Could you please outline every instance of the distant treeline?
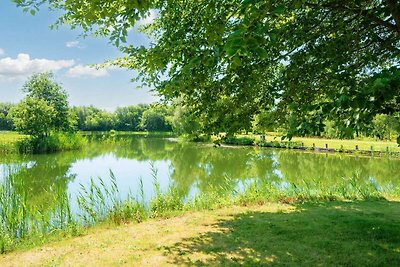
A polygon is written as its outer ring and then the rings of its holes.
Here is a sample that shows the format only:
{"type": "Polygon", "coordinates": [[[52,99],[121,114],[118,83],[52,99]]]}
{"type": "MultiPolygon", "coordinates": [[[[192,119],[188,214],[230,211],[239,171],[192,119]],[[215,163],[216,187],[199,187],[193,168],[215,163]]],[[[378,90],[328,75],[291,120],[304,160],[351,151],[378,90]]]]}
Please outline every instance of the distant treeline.
{"type": "Polygon", "coordinates": [[[84,131],[106,131],[110,130],[127,131],[171,131],[172,128],[167,119],[169,115],[167,108],[157,105],[150,105],[141,104],[137,105],[124,107],[119,107],[113,112],[109,112],[92,106],[86,107],[73,107],[72,112],[77,118],[77,129],[84,131]]]}
{"type": "MultiPolygon", "coordinates": [[[[107,131],[111,130],[126,131],[172,131],[179,135],[186,135],[195,137],[201,134],[210,134],[218,132],[224,132],[224,128],[207,129],[210,125],[210,120],[194,114],[191,109],[176,102],[174,105],[167,106],[159,104],[141,104],[124,107],[118,107],[113,113],[102,109],[91,106],[73,107],[70,109],[72,114],[75,119],[75,129],[82,131],[107,131]]],[[[399,135],[400,131],[400,123],[399,114],[388,115],[384,114],[379,114],[374,117],[372,122],[353,134],[349,134],[333,121],[310,122],[310,131],[295,134],[298,136],[318,136],[332,138],[352,138],[358,136],[363,136],[374,137],[380,139],[392,139],[399,135]],[[318,131],[314,131],[317,126],[318,131]]],[[[257,116],[253,121],[252,131],[255,133],[261,133],[265,131],[271,131],[286,132],[291,128],[292,118],[285,121],[276,120],[273,114],[267,112],[257,116]]],[[[10,110],[16,104],[4,103],[0,103],[0,130],[14,130],[12,121],[8,114],[10,110]]]]}
{"type": "MultiPolygon", "coordinates": [[[[157,105],[152,105],[141,104],[137,105],[117,108],[114,112],[110,112],[92,106],[74,107],[71,108],[72,113],[76,118],[76,129],[83,131],[107,131],[111,130],[126,131],[171,131],[172,129],[171,125],[168,121],[169,111],[167,108],[157,105]]],[[[12,120],[8,115],[11,108],[15,106],[15,104],[7,103],[0,103],[0,130],[13,130],[14,128],[12,120]]]]}

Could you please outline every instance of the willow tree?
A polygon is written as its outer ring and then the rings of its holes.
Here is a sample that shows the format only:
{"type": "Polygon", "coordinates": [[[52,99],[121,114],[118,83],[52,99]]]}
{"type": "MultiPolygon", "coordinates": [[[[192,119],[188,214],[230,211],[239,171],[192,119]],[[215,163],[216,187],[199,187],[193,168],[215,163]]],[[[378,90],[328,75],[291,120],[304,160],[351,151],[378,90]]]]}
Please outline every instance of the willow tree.
{"type": "Polygon", "coordinates": [[[43,3],[64,12],[56,25],[65,23],[73,27],[81,27],[87,33],[109,36],[110,40],[125,53],[125,57],[115,60],[114,64],[138,70],[142,81],[154,87],[167,100],[179,97],[207,120],[207,131],[223,131],[234,132],[251,127],[251,120],[262,110],[273,110],[280,114],[301,118],[289,134],[303,130],[307,127],[321,127],[321,123],[306,123],[310,121],[323,122],[324,117],[338,122],[345,134],[348,129],[353,131],[360,128],[378,113],[389,114],[400,111],[400,55],[400,3],[395,0],[216,0],[114,0],[106,1],[84,0],[80,1],[58,0],[13,0],[20,6],[33,12],[43,3]],[[152,38],[152,45],[139,47],[132,43],[126,43],[128,32],[139,20],[146,17],[154,9],[158,15],[154,22],[141,28],[152,38]]]}

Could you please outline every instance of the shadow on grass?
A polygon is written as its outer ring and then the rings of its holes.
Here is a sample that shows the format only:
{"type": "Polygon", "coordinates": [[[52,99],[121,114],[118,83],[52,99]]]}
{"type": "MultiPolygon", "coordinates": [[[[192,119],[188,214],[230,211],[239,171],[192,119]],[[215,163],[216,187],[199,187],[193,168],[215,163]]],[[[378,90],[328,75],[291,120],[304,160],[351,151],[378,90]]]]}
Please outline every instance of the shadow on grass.
{"type": "Polygon", "coordinates": [[[183,240],[165,249],[173,264],[196,266],[234,266],[238,265],[251,266],[265,265],[306,266],[400,266],[400,203],[384,201],[366,201],[364,202],[338,202],[297,205],[296,210],[288,213],[251,212],[235,215],[228,219],[218,221],[214,226],[215,231],[208,232],[193,238],[183,240]]]}

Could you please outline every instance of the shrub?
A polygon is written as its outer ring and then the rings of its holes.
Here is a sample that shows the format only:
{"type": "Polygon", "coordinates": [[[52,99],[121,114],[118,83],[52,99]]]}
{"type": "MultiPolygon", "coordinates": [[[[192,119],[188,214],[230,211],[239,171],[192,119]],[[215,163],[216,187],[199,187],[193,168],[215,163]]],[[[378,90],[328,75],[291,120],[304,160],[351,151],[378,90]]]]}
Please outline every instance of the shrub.
{"type": "Polygon", "coordinates": [[[43,138],[33,137],[19,141],[17,142],[18,150],[22,153],[41,153],[61,151],[74,150],[79,149],[84,146],[87,141],[83,136],[73,133],[57,133],[43,138]]]}
{"type": "Polygon", "coordinates": [[[222,138],[222,144],[235,145],[240,145],[249,146],[253,145],[255,140],[254,138],[244,137],[238,137],[240,138],[234,137],[226,137],[222,138]]]}

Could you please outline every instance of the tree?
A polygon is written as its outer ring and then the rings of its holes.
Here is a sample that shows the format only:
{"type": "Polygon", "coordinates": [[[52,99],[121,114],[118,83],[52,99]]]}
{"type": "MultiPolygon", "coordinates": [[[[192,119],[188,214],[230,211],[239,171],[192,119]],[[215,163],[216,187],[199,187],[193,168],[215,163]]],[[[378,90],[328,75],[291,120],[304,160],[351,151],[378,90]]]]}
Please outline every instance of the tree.
{"type": "Polygon", "coordinates": [[[173,130],[176,134],[193,136],[195,137],[201,134],[202,126],[203,121],[193,113],[191,107],[185,106],[182,105],[179,100],[174,103],[172,116],[169,119],[173,130]]]}
{"type": "Polygon", "coordinates": [[[14,105],[15,104],[7,103],[0,103],[0,130],[12,130],[13,128],[13,126],[12,121],[8,115],[10,110],[14,105]]]}
{"type": "Polygon", "coordinates": [[[53,74],[49,72],[45,73],[35,74],[23,85],[23,92],[27,93],[27,97],[32,98],[36,98],[45,100],[47,104],[53,107],[55,111],[56,115],[53,122],[54,129],[66,131],[70,131],[72,126],[71,121],[72,120],[68,104],[66,91],[62,89],[61,85],[57,84],[54,80],[53,74]]]}
{"type": "Polygon", "coordinates": [[[80,107],[74,107],[71,109],[72,113],[76,116],[77,120],[77,129],[80,130],[87,130],[85,125],[86,119],[89,115],[95,112],[97,112],[97,110],[99,110],[92,106],[86,107],[88,106],[84,106],[80,107]]]}
{"type": "Polygon", "coordinates": [[[94,131],[108,131],[114,128],[115,124],[114,115],[105,111],[96,109],[98,110],[86,117],[84,124],[85,124],[85,130],[94,131]]]}
{"type": "Polygon", "coordinates": [[[387,138],[389,141],[393,136],[395,134],[400,134],[400,119],[395,117],[396,116],[391,116],[384,114],[379,114],[374,117],[373,122],[373,134],[377,137],[382,140],[382,139],[387,138]]]}
{"type": "Polygon", "coordinates": [[[254,120],[253,129],[253,131],[264,134],[265,131],[275,131],[279,125],[277,124],[277,120],[278,114],[276,114],[276,111],[265,110],[264,112],[260,112],[256,117],[254,120]]]}
{"type": "Polygon", "coordinates": [[[143,129],[147,131],[170,131],[171,127],[168,122],[166,118],[167,116],[167,111],[165,108],[157,106],[153,106],[146,110],[143,114],[141,118],[141,124],[140,124],[143,129]]]}
{"type": "Polygon", "coordinates": [[[87,107],[72,107],[72,113],[77,117],[78,121],[78,126],[77,124],[79,130],[88,131],[107,131],[115,128],[115,118],[114,114],[108,112],[92,106],[87,107]]]}
{"type": "Polygon", "coordinates": [[[116,128],[114,129],[118,130],[133,131],[138,131],[140,130],[140,126],[141,118],[143,114],[148,107],[147,105],[139,104],[141,105],[134,106],[122,107],[118,107],[115,112],[116,128]]]}
{"type": "Polygon", "coordinates": [[[55,129],[54,126],[54,120],[56,117],[56,112],[54,107],[50,105],[43,99],[26,97],[23,101],[16,106],[11,109],[10,115],[12,119],[16,130],[22,133],[26,134],[31,135],[35,138],[43,138],[50,135],[50,132],[55,129]]]}
{"type": "Polygon", "coordinates": [[[400,86],[398,82],[400,69],[400,3],[395,0],[366,0],[356,1],[334,0],[209,0],[187,1],[179,0],[105,1],[21,0],[13,0],[19,5],[28,9],[37,7],[39,3],[47,2],[54,8],[65,11],[58,23],[66,22],[73,27],[81,26],[84,31],[106,35],[127,55],[114,63],[139,70],[143,81],[155,87],[167,100],[179,97],[188,105],[209,118],[214,128],[226,128],[229,124],[231,132],[251,128],[250,120],[262,110],[272,108],[284,116],[289,113],[298,114],[300,118],[289,131],[290,135],[307,131],[310,126],[309,119],[321,110],[323,115],[317,121],[332,120],[342,128],[357,133],[378,113],[388,114],[390,109],[399,109],[400,86]],[[158,17],[153,24],[143,28],[152,37],[154,43],[147,47],[137,47],[124,43],[129,29],[152,8],[158,10],[158,17]],[[375,90],[381,85],[386,86],[385,95],[375,90]],[[231,116],[235,123],[226,123],[226,114],[231,116]],[[229,108],[235,108],[234,113],[226,113],[229,108]]]}
{"type": "Polygon", "coordinates": [[[51,131],[74,131],[76,119],[69,110],[66,92],[57,83],[53,81],[53,75],[50,73],[43,73],[41,74],[35,74],[23,85],[23,91],[27,94],[23,101],[11,109],[10,114],[9,114],[17,131],[31,135],[36,138],[43,138],[50,135],[51,131]]]}

